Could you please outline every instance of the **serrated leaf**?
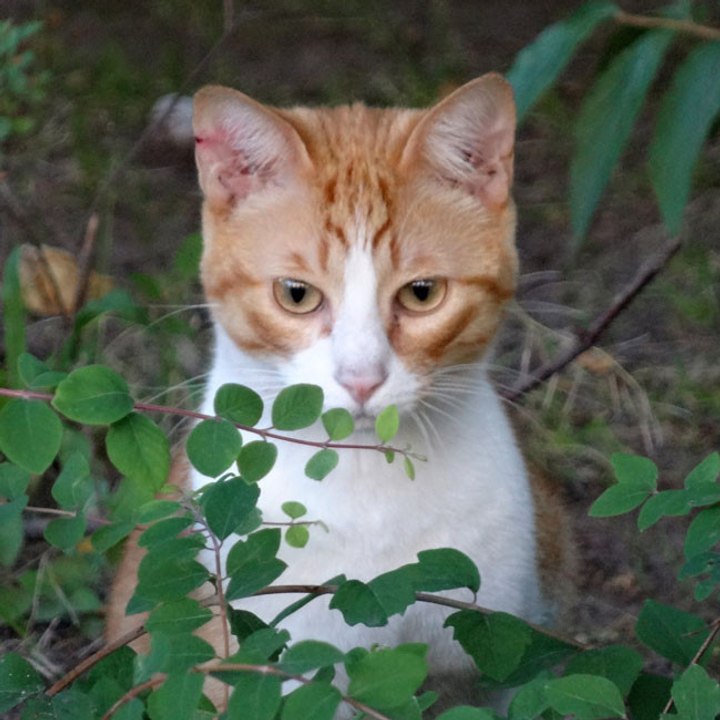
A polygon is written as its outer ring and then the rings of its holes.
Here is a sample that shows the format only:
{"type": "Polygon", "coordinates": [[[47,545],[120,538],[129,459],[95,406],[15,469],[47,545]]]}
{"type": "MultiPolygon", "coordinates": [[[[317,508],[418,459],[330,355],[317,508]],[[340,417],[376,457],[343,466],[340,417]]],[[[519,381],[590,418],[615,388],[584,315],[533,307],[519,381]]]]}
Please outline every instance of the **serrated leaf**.
{"type": "Polygon", "coordinates": [[[147,706],[149,717],[153,720],[193,720],[202,692],[205,679],[201,673],[183,673],[181,674],[170,674],[159,688],[150,695],[147,706]]]}
{"type": "Polygon", "coordinates": [[[715,484],[720,474],[720,452],[712,453],[700,463],[690,472],[685,481],[685,489],[691,489],[698,487],[706,487],[712,484],[715,484]]]}
{"type": "Polygon", "coordinates": [[[238,464],[240,472],[243,478],[249,482],[255,482],[266,476],[273,468],[277,458],[277,446],[270,442],[260,441],[252,441],[243,446],[238,457],[238,464]]]}
{"type": "Polygon", "coordinates": [[[50,521],[44,531],[44,536],[48,543],[63,550],[69,550],[76,546],[84,536],[87,524],[85,516],[79,511],[74,518],[57,518],[50,521]]]}
{"type": "Polygon", "coordinates": [[[697,616],[657,602],[653,600],[646,600],[639,615],[635,629],[638,640],[662,656],[682,665],[689,665],[707,635],[707,629],[704,621],[697,616]]]}
{"type": "Polygon", "coordinates": [[[647,93],[674,34],[664,29],[645,33],[616,57],[598,79],[584,101],[575,129],[576,147],[571,163],[570,190],[571,219],[574,234],[579,240],[585,236],[592,216],[610,176],[626,145],[647,93]]]}
{"type": "Polygon", "coordinates": [[[9,652],[0,657],[0,712],[8,711],[33,694],[42,691],[44,684],[40,676],[26,660],[16,653],[9,652]]]}
{"type": "Polygon", "coordinates": [[[145,622],[145,627],[148,632],[153,633],[158,632],[167,634],[188,633],[193,631],[205,624],[213,617],[212,611],[208,608],[201,606],[196,600],[189,598],[182,598],[163,603],[155,607],[145,622]]]}
{"type": "Polygon", "coordinates": [[[302,503],[295,501],[288,501],[283,503],[281,507],[282,511],[291,519],[298,519],[307,514],[307,508],[302,503]]]}
{"type": "Polygon", "coordinates": [[[38,400],[26,400],[16,399],[11,401],[0,410],[0,450],[14,463],[30,473],[41,474],[49,467],[59,451],[62,438],[62,426],[58,417],[46,404],[38,400]]]}
{"type": "Polygon", "coordinates": [[[88,462],[82,454],[74,452],[66,461],[51,490],[51,494],[61,508],[68,509],[78,509],[83,506],[92,494],[94,489],[90,475],[90,470],[88,462]]]}
{"type": "Polygon", "coordinates": [[[312,479],[319,481],[323,480],[337,465],[339,461],[338,453],[332,449],[325,448],[314,454],[308,461],[304,471],[306,476],[312,479]]]}
{"type": "Polygon", "coordinates": [[[684,209],[689,197],[693,170],[700,155],[701,149],[720,110],[720,85],[717,81],[718,71],[720,67],[720,45],[715,41],[700,44],[690,52],[677,71],[659,109],[655,134],[649,149],[649,163],[650,177],[665,224],[673,235],[680,231],[684,209]]]}
{"type": "Polygon", "coordinates": [[[206,520],[210,529],[221,541],[231,535],[255,507],[260,494],[257,485],[246,483],[244,479],[237,477],[224,481],[219,481],[207,488],[202,497],[202,505],[205,511],[206,520]]]}
{"type": "Polygon", "coordinates": [[[318,386],[307,384],[296,384],[281,390],[274,402],[272,408],[272,425],[279,430],[297,430],[310,426],[321,416],[324,399],[323,389],[318,386]]]}
{"type": "Polygon", "coordinates": [[[625,706],[621,695],[616,685],[606,678],[581,674],[576,674],[548,681],[546,685],[546,697],[551,707],[561,714],[573,714],[576,720],[601,720],[605,718],[625,718],[625,706]]]}
{"type": "Polygon", "coordinates": [[[690,558],[703,552],[710,549],[720,541],[720,506],[714,506],[702,510],[697,514],[689,526],[685,539],[684,547],[685,557],[690,558]]]}
{"type": "Polygon", "coordinates": [[[281,716],[281,720],[333,720],[335,712],[341,701],[342,697],[339,691],[331,685],[317,682],[299,687],[286,697],[281,716]]]}
{"type": "Polygon", "coordinates": [[[565,669],[565,675],[582,674],[587,675],[602,676],[613,682],[624,696],[628,694],[632,686],[642,670],[644,662],[642,656],[630,648],[619,645],[615,645],[602,648],[588,650],[573,657],[568,663],[565,669]]]}
{"type": "Polygon", "coordinates": [[[116,422],[130,413],[134,404],[126,381],[110,368],[100,365],[90,365],[73,370],[57,387],[52,403],[53,407],[71,420],[90,425],[104,425],[116,422]]]}
{"type": "Polygon", "coordinates": [[[459,611],[449,616],[445,623],[445,627],[453,627],[453,637],[459,641],[463,648],[473,659],[480,672],[497,681],[502,681],[509,677],[519,666],[527,648],[531,641],[531,632],[525,623],[509,614],[498,612],[487,614],[471,611],[459,611]]]}
{"type": "Polygon", "coordinates": [[[686,514],[691,510],[690,499],[690,494],[684,490],[667,490],[651,496],[643,506],[638,516],[638,526],[639,530],[643,531],[647,529],[664,517],[673,516],[681,516],[686,514]]]}
{"type": "Polygon", "coordinates": [[[380,710],[396,707],[410,699],[419,688],[427,674],[428,666],[425,657],[417,652],[417,646],[407,647],[401,645],[396,648],[384,648],[368,653],[358,660],[348,663],[346,667],[350,680],[347,694],[358,700],[380,710]]]}
{"type": "Polygon", "coordinates": [[[720,687],[714,679],[710,678],[704,668],[698,665],[691,665],[673,685],[672,694],[679,717],[695,720],[714,720],[720,712],[720,687]]]}
{"type": "Polygon", "coordinates": [[[292,525],[286,529],[285,540],[289,546],[300,549],[306,546],[309,540],[309,531],[306,525],[292,525]]]}
{"type": "Polygon", "coordinates": [[[323,425],[328,435],[329,440],[337,442],[345,439],[353,433],[354,429],[354,421],[350,412],[344,408],[336,408],[326,411],[321,417],[323,425]]]}
{"type": "Polygon", "coordinates": [[[612,2],[591,2],[584,4],[568,18],[547,28],[529,45],[518,54],[506,77],[514,88],[517,109],[519,123],[544,91],[551,86],[567,64],[579,45],[583,43],[603,20],[610,18],[618,7],[612,2]]]}
{"type": "Polygon", "coordinates": [[[187,440],[186,447],[187,456],[194,467],[201,473],[209,477],[216,477],[225,471],[233,464],[241,450],[242,441],[239,433],[233,424],[226,420],[205,419],[199,422],[192,430],[187,440]]]}
{"type": "Polygon", "coordinates": [[[366,584],[357,580],[349,580],[339,586],[331,600],[329,607],[340,611],[347,625],[363,624],[369,627],[378,627],[385,626],[388,621],[388,617],[381,603],[371,588],[366,584]]]}
{"type": "Polygon", "coordinates": [[[257,673],[245,673],[239,676],[229,701],[225,720],[274,720],[281,703],[281,683],[279,678],[269,675],[264,675],[257,673]]]}
{"type": "Polygon", "coordinates": [[[377,437],[381,443],[386,443],[391,441],[397,434],[399,427],[399,413],[396,405],[390,405],[382,410],[378,415],[375,422],[375,429],[377,437]]]}
{"type": "Polygon", "coordinates": [[[167,480],[170,464],[170,450],[166,435],[152,420],[136,412],[133,412],[111,426],[106,437],[106,445],[108,456],[113,464],[123,475],[135,477],[142,482],[147,483],[157,492],[167,480]]]}
{"type": "Polygon", "coordinates": [[[251,427],[255,426],[262,416],[264,406],[262,398],[254,390],[242,385],[229,383],[221,386],[216,393],[214,400],[214,410],[217,415],[231,422],[251,427]]]}
{"type": "Polygon", "coordinates": [[[312,640],[298,642],[288,648],[282,656],[279,666],[284,672],[295,675],[301,675],[313,670],[343,662],[344,653],[329,643],[312,640]]]}

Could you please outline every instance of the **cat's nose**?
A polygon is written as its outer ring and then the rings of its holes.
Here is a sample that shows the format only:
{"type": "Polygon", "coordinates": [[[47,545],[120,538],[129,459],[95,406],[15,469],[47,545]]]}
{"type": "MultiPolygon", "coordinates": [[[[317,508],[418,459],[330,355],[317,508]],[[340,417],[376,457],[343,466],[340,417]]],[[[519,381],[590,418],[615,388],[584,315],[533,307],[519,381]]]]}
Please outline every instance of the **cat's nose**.
{"type": "Polygon", "coordinates": [[[365,404],[375,392],[385,381],[387,377],[387,372],[383,369],[378,368],[371,371],[365,371],[361,373],[348,373],[341,372],[336,375],[336,379],[341,386],[345,388],[353,399],[361,405],[365,404]]]}

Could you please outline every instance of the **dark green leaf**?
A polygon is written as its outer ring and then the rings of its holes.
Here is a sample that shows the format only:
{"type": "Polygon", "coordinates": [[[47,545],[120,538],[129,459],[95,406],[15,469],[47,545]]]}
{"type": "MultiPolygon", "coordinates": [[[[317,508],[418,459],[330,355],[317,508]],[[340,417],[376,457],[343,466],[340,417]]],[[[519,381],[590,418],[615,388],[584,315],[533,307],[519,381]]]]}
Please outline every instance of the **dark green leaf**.
{"type": "Polygon", "coordinates": [[[179,502],[167,500],[161,500],[152,500],[139,508],[136,515],[137,522],[140,524],[147,524],[171,517],[183,510],[182,506],[179,502]]]}
{"type": "Polygon", "coordinates": [[[248,596],[270,584],[281,575],[286,567],[285,563],[276,557],[279,548],[281,536],[279,529],[265,529],[254,533],[245,540],[238,540],[230,550],[226,563],[226,567],[230,580],[226,593],[226,599],[233,600],[248,596]]]}
{"type": "Polygon", "coordinates": [[[515,91],[518,120],[520,122],[542,93],[552,85],[567,64],[579,45],[585,41],[601,21],[609,18],[618,9],[614,3],[606,2],[586,2],[568,18],[547,28],[529,45],[518,54],[507,76],[515,91]]]}
{"type": "Polygon", "coordinates": [[[552,708],[562,714],[573,714],[576,720],[600,720],[606,718],[626,718],[624,702],[619,690],[611,681],[605,678],[588,675],[576,674],[548,681],[546,688],[546,696],[552,708]]]}
{"type": "Polygon", "coordinates": [[[156,633],[151,636],[151,647],[149,655],[142,659],[138,658],[138,662],[135,681],[142,681],[158,672],[184,674],[193,667],[208,661],[215,657],[215,651],[211,645],[197,636],[190,634],[176,634],[168,635],[161,633],[156,633]]]}
{"type": "Polygon", "coordinates": [[[139,567],[136,594],[146,600],[161,601],[172,601],[180,599],[207,581],[209,577],[209,573],[203,565],[187,555],[173,556],[169,552],[178,542],[163,544],[157,552],[149,552],[143,559],[139,567]],[[167,556],[164,550],[168,550],[167,556]]]}
{"type": "Polygon", "coordinates": [[[205,624],[212,618],[213,614],[209,608],[203,607],[195,600],[190,598],[181,598],[176,600],[157,605],[150,614],[145,623],[146,630],[151,633],[158,632],[166,634],[187,633],[191,632],[205,624]]]}
{"type": "Polygon", "coordinates": [[[313,670],[342,662],[345,654],[329,643],[319,641],[309,640],[299,642],[288,648],[282,656],[279,667],[284,671],[290,674],[301,675],[313,670]]]}
{"type": "Polygon", "coordinates": [[[651,495],[652,490],[642,485],[638,485],[627,482],[613,485],[601,494],[592,505],[588,513],[590,517],[609,517],[622,514],[634,509],[643,503],[651,495]]]}
{"type": "Polygon", "coordinates": [[[249,482],[255,482],[263,478],[272,470],[277,458],[277,449],[276,445],[270,442],[260,441],[253,441],[244,445],[241,450],[238,459],[238,464],[240,473],[245,480],[249,482]]]}
{"type": "Polygon", "coordinates": [[[108,367],[100,365],[91,365],[74,370],[58,385],[52,403],[56,410],[72,420],[89,425],[102,425],[114,423],[129,414],[133,408],[133,400],[129,393],[128,385],[124,379],[108,367]]]}
{"type": "Polygon", "coordinates": [[[368,586],[372,591],[388,617],[397,614],[402,614],[408,606],[414,603],[416,599],[415,593],[417,574],[415,565],[407,565],[396,570],[385,573],[368,582],[368,586]]]}
{"type": "Polygon", "coordinates": [[[714,720],[720,713],[720,687],[716,681],[708,676],[707,672],[701,667],[697,665],[691,665],[673,685],[672,694],[679,717],[695,720],[714,720]]]}
{"type": "Polygon", "coordinates": [[[688,529],[685,540],[684,549],[686,557],[690,558],[712,548],[716,544],[720,541],[720,506],[714,506],[700,511],[691,523],[688,529]]]}
{"type": "Polygon", "coordinates": [[[667,490],[651,496],[643,506],[638,516],[638,528],[643,531],[652,526],[663,517],[674,516],[679,516],[687,514],[691,508],[691,495],[685,490],[667,490]]]}
{"type": "Polygon", "coordinates": [[[209,477],[216,477],[228,469],[235,461],[240,452],[242,443],[240,434],[233,424],[226,420],[219,420],[208,419],[200,421],[193,429],[187,440],[186,449],[189,460],[198,471],[209,477]]]}
{"type": "Polygon", "coordinates": [[[645,33],[616,57],[597,81],[585,99],[576,126],[576,149],[572,160],[570,186],[572,228],[577,239],[584,237],[597,204],[614,168],[624,149],[650,86],[673,35],[670,31],[659,30],[645,33]]]}
{"type": "Polygon", "coordinates": [[[44,684],[40,676],[26,660],[16,653],[9,652],[0,657],[0,712],[5,712],[11,709],[30,696],[43,690],[44,684]]]}
{"type": "Polygon", "coordinates": [[[580,674],[602,676],[613,682],[624,696],[628,694],[632,686],[643,668],[643,658],[635,651],[627,647],[619,645],[614,645],[603,648],[595,649],[586,651],[577,655],[569,661],[565,669],[565,675],[580,674]]]}
{"type": "Polygon", "coordinates": [[[247,426],[255,426],[262,416],[264,404],[262,399],[254,390],[242,385],[229,383],[221,386],[214,397],[214,410],[217,415],[231,422],[247,426]]]}
{"type": "Polygon", "coordinates": [[[419,688],[426,676],[428,668],[424,656],[417,653],[417,646],[408,647],[401,645],[394,649],[384,648],[368,653],[363,657],[347,664],[347,670],[350,680],[348,691],[349,695],[358,700],[380,710],[398,706],[409,700],[419,688]]]}
{"type": "Polygon", "coordinates": [[[306,525],[292,525],[286,529],[285,538],[288,545],[295,548],[302,548],[306,546],[309,540],[309,531],[306,525]]]}
{"type": "Polygon", "coordinates": [[[334,408],[323,413],[322,418],[322,422],[330,440],[337,442],[345,439],[353,433],[354,429],[354,421],[352,416],[349,411],[343,408],[334,408]]]}
{"type": "Polygon", "coordinates": [[[628,706],[631,712],[630,717],[634,720],[658,720],[665,707],[670,696],[672,681],[664,677],[642,673],[635,683],[628,698],[628,706]]]}
{"type": "Polygon", "coordinates": [[[418,572],[416,590],[435,592],[462,587],[466,587],[475,593],[480,589],[480,577],[478,569],[472,561],[460,551],[450,548],[435,549],[418,552],[418,572]]]}
{"type": "Polygon", "coordinates": [[[245,639],[239,651],[231,656],[231,662],[239,662],[261,664],[271,661],[275,662],[289,642],[290,636],[287,630],[279,630],[273,627],[266,626],[254,632],[245,639]]]}
{"type": "Polygon", "coordinates": [[[720,64],[720,45],[716,42],[699,43],[690,53],[676,73],[659,109],[656,131],[649,150],[650,176],[665,224],[673,235],[679,232],[685,207],[689,197],[693,170],[712,125],[720,110],[720,85],[717,81],[718,68],[720,64]]]}
{"type": "Polygon", "coordinates": [[[521,687],[514,695],[511,703],[509,707],[508,716],[509,720],[534,720],[539,717],[548,709],[549,705],[545,697],[545,687],[549,679],[553,677],[549,672],[541,672],[535,679],[521,687]]]}
{"type": "Polygon", "coordinates": [[[279,393],[272,406],[272,425],[279,430],[297,430],[313,424],[321,415],[324,398],[323,391],[319,386],[307,384],[297,384],[284,389],[279,393]]]}
{"type": "Polygon", "coordinates": [[[135,477],[142,482],[149,484],[155,491],[159,490],[167,480],[170,464],[170,453],[168,440],[164,433],[152,420],[141,414],[133,412],[111,426],[106,437],[106,445],[108,456],[113,464],[123,475],[135,477]]]}
{"type": "Polygon", "coordinates": [[[57,518],[50,521],[46,527],[44,533],[44,537],[50,544],[63,550],[69,550],[76,546],[79,541],[83,538],[87,525],[85,516],[79,511],[74,518],[57,518]]]}
{"type": "Polygon", "coordinates": [[[715,483],[720,473],[720,452],[712,453],[694,468],[687,477],[685,481],[685,488],[690,489],[698,486],[705,487],[715,483]]]}
{"type": "Polygon", "coordinates": [[[174,538],[181,532],[188,528],[192,523],[191,517],[173,517],[158,521],[142,532],[139,538],[138,542],[140,546],[150,549],[159,544],[164,543],[174,538]]]}
{"type": "Polygon", "coordinates": [[[148,700],[148,714],[152,720],[193,720],[202,692],[204,681],[203,675],[199,673],[170,674],[161,686],[153,692],[148,700]]]}
{"type": "Polygon", "coordinates": [[[304,516],[307,512],[307,508],[301,503],[294,501],[289,501],[282,504],[281,509],[287,516],[294,520],[304,516]]]}
{"type": "Polygon", "coordinates": [[[339,461],[338,453],[335,450],[326,448],[319,451],[310,458],[305,467],[305,475],[310,478],[319,481],[324,479],[337,465],[339,461]]]}
{"type": "Polygon", "coordinates": [[[0,565],[7,567],[12,566],[17,558],[23,544],[24,532],[22,517],[22,512],[28,501],[27,496],[22,496],[0,505],[0,565]]]}
{"type": "Polygon", "coordinates": [[[58,417],[46,404],[38,400],[25,400],[17,399],[11,401],[0,410],[0,450],[13,462],[30,473],[41,474],[48,468],[58,453],[62,438],[62,426],[58,417]]]}
{"type": "Polygon", "coordinates": [[[223,481],[219,481],[207,488],[202,497],[202,504],[204,508],[208,526],[221,541],[230,536],[255,507],[259,496],[259,490],[257,486],[246,483],[244,479],[238,477],[223,481]]]}
{"type": "Polygon", "coordinates": [[[90,470],[88,462],[82,454],[75,452],[65,461],[61,472],[53,485],[51,492],[53,497],[62,509],[79,509],[84,505],[93,493],[94,488],[90,475],[90,470]]]}
{"type": "Polygon", "coordinates": [[[298,688],[287,696],[281,715],[281,720],[331,720],[335,716],[335,712],[341,701],[341,693],[331,685],[323,683],[313,683],[298,688]]]}
{"type": "Polygon", "coordinates": [[[381,603],[373,591],[368,585],[357,580],[349,580],[340,586],[332,598],[329,607],[340,611],[348,625],[364,624],[369,627],[378,627],[386,625],[388,621],[388,617],[381,603]]]}
{"type": "Polygon", "coordinates": [[[454,638],[459,641],[463,648],[473,659],[479,670],[494,680],[502,681],[509,677],[519,666],[527,648],[531,641],[531,632],[525,623],[509,614],[498,612],[487,614],[466,610],[449,615],[444,626],[453,628],[454,638]]]}
{"type": "Polygon", "coordinates": [[[0,465],[0,496],[8,500],[12,500],[24,495],[28,487],[30,481],[30,477],[29,473],[16,465],[3,461],[0,465]]]}
{"type": "Polygon", "coordinates": [[[228,704],[226,716],[228,720],[274,720],[281,703],[281,680],[274,676],[251,673],[244,673],[238,678],[228,704]]]}
{"type": "Polygon", "coordinates": [[[21,253],[21,248],[17,247],[11,251],[4,261],[2,285],[0,289],[2,293],[3,319],[3,331],[4,359],[11,387],[18,387],[20,383],[17,371],[19,358],[26,349],[26,338],[25,323],[26,317],[19,272],[21,253]]]}
{"type": "Polygon", "coordinates": [[[391,441],[397,433],[399,428],[399,414],[397,406],[391,405],[382,410],[378,415],[375,422],[376,435],[381,443],[386,443],[391,441]]]}
{"type": "Polygon", "coordinates": [[[266,623],[254,614],[248,611],[229,607],[229,621],[232,634],[235,635],[240,644],[249,636],[258,630],[268,627],[266,623]]]}
{"type": "Polygon", "coordinates": [[[104,526],[93,533],[92,538],[92,545],[96,552],[100,553],[104,553],[129,535],[135,529],[135,523],[131,522],[119,522],[104,526]]]}
{"type": "Polygon", "coordinates": [[[704,621],[697,616],[651,600],[646,599],[636,625],[636,635],[641,642],[662,656],[682,665],[689,665],[707,635],[707,629],[704,621]]]}
{"type": "Polygon", "coordinates": [[[496,716],[489,710],[467,706],[458,706],[442,713],[436,720],[495,720],[496,716]]]}
{"type": "Polygon", "coordinates": [[[20,377],[27,388],[31,390],[45,390],[54,389],[67,375],[67,373],[55,371],[51,370],[45,363],[28,353],[22,353],[18,360],[18,369],[20,377]]]}

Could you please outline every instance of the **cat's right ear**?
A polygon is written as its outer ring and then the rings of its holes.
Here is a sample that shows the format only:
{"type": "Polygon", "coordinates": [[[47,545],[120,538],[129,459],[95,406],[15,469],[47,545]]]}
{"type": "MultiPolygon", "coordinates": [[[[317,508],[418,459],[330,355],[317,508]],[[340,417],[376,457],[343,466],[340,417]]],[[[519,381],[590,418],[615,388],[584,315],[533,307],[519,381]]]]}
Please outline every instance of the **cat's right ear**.
{"type": "Polygon", "coordinates": [[[250,195],[273,186],[286,186],[312,165],[303,142],[293,127],[276,113],[238,91],[219,86],[206,86],[195,95],[193,103],[193,129],[196,146],[195,154],[201,188],[208,202],[215,207],[229,207],[250,195]]]}

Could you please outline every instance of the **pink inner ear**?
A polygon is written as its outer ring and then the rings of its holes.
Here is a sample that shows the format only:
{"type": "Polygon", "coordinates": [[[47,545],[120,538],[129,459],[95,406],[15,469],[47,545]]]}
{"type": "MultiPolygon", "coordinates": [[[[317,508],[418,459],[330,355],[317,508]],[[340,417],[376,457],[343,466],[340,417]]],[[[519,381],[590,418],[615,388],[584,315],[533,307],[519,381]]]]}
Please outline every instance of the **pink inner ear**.
{"type": "Polygon", "coordinates": [[[468,161],[474,169],[474,173],[468,181],[466,186],[471,193],[477,197],[483,204],[492,209],[499,209],[505,205],[508,199],[512,183],[513,167],[512,145],[509,152],[497,142],[488,147],[476,150],[468,157],[468,161]],[[506,151],[505,155],[501,156],[502,151],[506,151]],[[485,153],[493,153],[488,157],[485,153]]]}
{"type": "Polygon", "coordinates": [[[247,197],[257,184],[253,176],[257,174],[259,169],[246,155],[234,145],[225,131],[196,137],[196,158],[201,177],[202,185],[208,199],[221,202],[229,202],[247,197]]]}

